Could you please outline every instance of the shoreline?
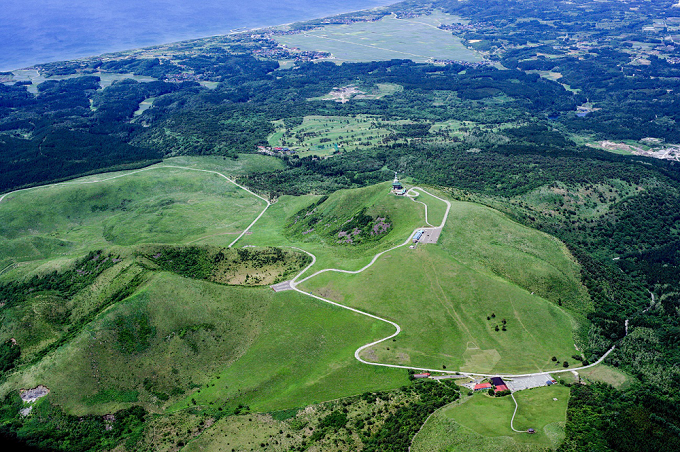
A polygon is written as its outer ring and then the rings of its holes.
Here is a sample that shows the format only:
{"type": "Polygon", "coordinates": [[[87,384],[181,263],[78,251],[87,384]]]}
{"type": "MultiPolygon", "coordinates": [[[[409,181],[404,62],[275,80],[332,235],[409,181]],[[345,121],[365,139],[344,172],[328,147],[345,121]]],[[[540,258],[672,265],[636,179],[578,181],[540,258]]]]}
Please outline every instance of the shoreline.
{"type": "Polygon", "coordinates": [[[369,11],[373,11],[385,8],[389,8],[403,1],[401,0],[391,0],[389,4],[369,8],[357,9],[325,16],[304,19],[272,25],[259,25],[252,27],[247,27],[231,28],[229,32],[183,39],[165,41],[160,43],[144,45],[137,47],[132,47],[119,50],[105,51],[95,54],[71,58],[57,59],[50,61],[34,63],[30,65],[11,69],[0,68],[0,72],[10,72],[35,69],[39,66],[49,64],[82,60],[129,52],[135,52],[156,47],[186,43],[225,36],[232,36],[244,33],[248,33],[266,29],[271,29],[290,26],[294,24],[299,24],[316,20],[326,19],[348,14],[369,11]]]}

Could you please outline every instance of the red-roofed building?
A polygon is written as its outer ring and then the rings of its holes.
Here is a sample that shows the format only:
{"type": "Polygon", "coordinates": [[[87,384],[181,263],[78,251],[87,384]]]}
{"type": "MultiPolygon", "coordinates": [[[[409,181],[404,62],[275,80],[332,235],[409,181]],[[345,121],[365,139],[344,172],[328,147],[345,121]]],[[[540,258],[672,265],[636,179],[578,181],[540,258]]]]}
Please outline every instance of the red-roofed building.
{"type": "Polygon", "coordinates": [[[418,374],[414,374],[413,377],[416,378],[428,378],[430,377],[430,373],[420,373],[418,374]]]}
{"type": "Polygon", "coordinates": [[[491,383],[481,383],[474,386],[474,391],[487,390],[492,388],[492,387],[491,383]]]}
{"type": "Polygon", "coordinates": [[[508,388],[507,386],[503,384],[504,385],[499,385],[495,387],[495,392],[497,393],[499,392],[508,390],[508,388]]]}

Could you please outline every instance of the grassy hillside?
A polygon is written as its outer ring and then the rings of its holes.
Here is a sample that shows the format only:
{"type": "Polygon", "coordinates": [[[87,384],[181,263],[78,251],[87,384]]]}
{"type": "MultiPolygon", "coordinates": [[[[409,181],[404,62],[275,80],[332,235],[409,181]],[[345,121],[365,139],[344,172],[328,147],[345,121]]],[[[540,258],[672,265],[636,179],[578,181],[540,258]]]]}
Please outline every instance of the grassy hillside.
{"type": "Polygon", "coordinates": [[[469,371],[510,373],[535,371],[554,368],[551,356],[568,357],[575,353],[573,332],[577,322],[558,303],[578,307],[588,301],[578,280],[578,268],[562,244],[546,235],[520,226],[493,210],[467,203],[456,202],[438,244],[420,246],[416,249],[400,248],[381,257],[373,267],[358,275],[326,273],[305,282],[304,289],[340,302],[382,316],[399,323],[403,330],[394,342],[381,344],[364,352],[364,359],[406,365],[469,371]],[[539,293],[556,300],[552,304],[539,293]]]}
{"type": "Polygon", "coordinates": [[[3,393],[15,389],[44,385],[51,389],[49,400],[74,413],[108,413],[137,402],[155,412],[173,403],[173,409],[193,404],[192,399],[206,408],[235,408],[238,403],[246,403],[263,410],[289,408],[371,390],[394,388],[406,383],[406,374],[400,370],[376,371],[355,361],[351,352],[363,343],[384,335],[389,328],[370,319],[322,304],[293,292],[274,294],[269,288],[248,288],[218,285],[186,278],[169,273],[159,273],[152,276],[142,288],[129,298],[102,313],[71,341],[33,366],[10,376],[1,388],[3,393]]]}
{"type": "Polygon", "coordinates": [[[61,185],[44,187],[8,195],[0,204],[0,270],[11,264],[30,263],[28,267],[35,267],[49,259],[80,256],[90,250],[115,245],[131,245],[141,243],[181,243],[223,234],[229,242],[264,208],[263,202],[215,174],[171,168],[158,168],[98,183],[89,183],[94,180],[113,177],[109,175],[85,178],[61,185]]]}
{"type": "MultiPolygon", "coordinates": [[[[416,227],[425,226],[423,206],[403,197],[397,197],[389,193],[392,184],[387,182],[363,188],[350,190],[340,190],[325,198],[314,196],[293,197],[283,196],[269,209],[252,229],[252,235],[244,236],[240,243],[244,245],[273,246],[296,246],[312,253],[317,257],[317,262],[308,274],[319,269],[330,267],[357,269],[368,263],[374,254],[403,242],[413,231],[416,227]],[[373,219],[382,218],[391,226],[377,237],[371,237],[367,227],[364,233],[367,237],[365,241],[349,243],[343,238],[338,236],[339,231],[352,232],[347,221],[357,217],[362,212],[373,219]]],[[[370,225],[376,225],[375,220],[370,225]]]]}
{"type": "Polygon", "coordinates": [[[513,424],[517,430],[535,429],[535,434],[513,432],[510,427],[510,421],[515,408],[513,401],[510,397],[492,398],[483,393],[477,393],[459,403],[455,403],[440,410],[431,417],[413,443],[413,451],[442,451],[455,450],[478,451],[538,451],[546,448],[555,449],[563,440],[567,406],[569,398],[569,388],[559,385],[522,391],[515,394],[519,407],[513,424]]]}

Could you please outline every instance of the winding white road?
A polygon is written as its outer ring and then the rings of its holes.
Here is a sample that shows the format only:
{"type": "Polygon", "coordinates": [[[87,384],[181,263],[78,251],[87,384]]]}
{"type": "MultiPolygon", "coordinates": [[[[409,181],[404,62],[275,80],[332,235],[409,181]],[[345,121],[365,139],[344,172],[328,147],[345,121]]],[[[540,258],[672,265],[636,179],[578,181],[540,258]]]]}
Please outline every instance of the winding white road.
{"type": "MultiPolygon", "coordinates": [[[[382,255],[411,243],[413,236],[418,229],[443,229],[451,209],[451,205],[449,201],[432,194],[420,187],[411,187],[406,194],[412,201],[425,205],[425,222],[431,228],[418,228],[402,243],[384,251],[377,253],[368,264],[361,268],[353,271],[334,268],[330,268],[319,270],[299,281],[297,280],[316,263],[316,258],[313,254],[299,248],[294,248],[311,256],[313,261],[290,281],[291,289],[321,301],[389,324],[395,328],[395,332],[384,338],[359,347],[355,352],[355,358],[362,363],[369,365],[413,370],[465,375],[480,377],[494,376],[507,377],[520,377],[552,374],[582,370],[598,365],[614,350],[615,346],[608,350],[602,357],[592,364],[575,368],[522,374],[490,374],[451,370],[431,369],[420,367],[406,366],[366,361],[360,355],[362,351],[397,336],[401,331],[400,325],[387,319],[341,304],[299,289],[298,285],[314,277],[326,272],[336,272],[350,274],[358,274],[370,268],[382,255]],[[445,203],[447,207],[440,226],[433,227],[429,222],[427,205],[412,198],[419,196],[419,190],[445,203]]],[[[92,184],[104,182],[133,175],[138,173],[166,168],[171,168],[215,174],[265,202],[265,207],[253,221],[227,247],[232,247],[251,229],[264,214],[271,205],[267,199],[259,195],[220,172],[212,170],[208,170],[175,165],[158,165],[96,180],[64,182],[17,190],[1,195],[0,202],[10,195],[21,192],[53,186],[62,186],[92,184]]]]}
{"type": "MultiPolygon", "coordinates": [[[[586,369],[598,365],[614,350],[614,346],[595,362],[588,365],[569,369],[545,371],[522,374],[499,374],[479,373],[456,370],[431,369],[422,367],[405,366],[367,361],[360,356],[362,351],[393,338],[401,332],[401,327],[396,323],[387,319],[344,305],[300,289],[297,286],[314,277],[326,272],[336,272],[350,274],[358,274],[368,269],[384,254],[409,244],[418,228],[401,244],[376,254],[369,263],[360,269],[352,271],[333,268],[321,269],[299,281],[297,280],[316,263],[316,256],[309,252],[298,248],[293,248],[312,256],[312,262],[289,282],[293,290],[321,301],[389,324],[395,328],[395,332],[384,338],[359,347],[354,354],[356,359],[364,364],[376,366],[441,373],[456,374],[479,377],[499,376],[508,378],[544,375],[568,372],[586,369]]],[[[445,203],[447,207],[442,223],[437,228],[441,229],[445,224],[449,214],[451,206],[450,202],[434,195],[419,187],[412,187],[406,194],[412,193],[417,197],[419,190],[445,203]]],[[[425,204],[426,222],[429,226],[427,207],[425,204]]],[[[415,202],[419,202],[409,196],[415,202]]]]}

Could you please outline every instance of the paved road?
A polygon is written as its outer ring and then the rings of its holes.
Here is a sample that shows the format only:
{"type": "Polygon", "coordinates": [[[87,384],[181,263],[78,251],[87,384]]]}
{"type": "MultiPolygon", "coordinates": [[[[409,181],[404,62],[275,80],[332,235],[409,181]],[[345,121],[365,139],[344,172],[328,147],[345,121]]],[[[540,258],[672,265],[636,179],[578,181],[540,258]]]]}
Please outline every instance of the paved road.
{"type": "MultiPolygon", "coordinates": [[[[350,274],[357,274],[364,271],[370,267],[384,254],[412,243],[412,239],[416,232],[421,229],[429,229],[427,228],[417,228],[412,233],[404,242],[389,249],[376,254],[369,263],[360,269],[353,271],[331,268],[320,270],[295,283],[296,284],[302,283],[320,274],[327,272],[336,272],[350,274]]],[[[451,203],[448,201],[426,192],[423,188],[415,187],[409,190],[418,189],[446,203],[447,207],[441,224],[436,229],[441,230],[446,222],[451,208],[451,203]]],[[[310,265],[294,278],[294,281],[307,271],[310,265]]],[[[426,224],[428,219],[427,216],[427,207],[426,210],[426,224]]],[[[310,253],[306,253],[314,257],[314,263],[316,258],[310,253]]],[[[301,249],[295,248],[301,251],[307,252],[301,249]]],[[[428,228],[431,230],[434,228],[428,228]]]]}
{"type": "Polygon", "coordinates": [[[286,281],[273,285],[269,286],[276,292],[285,291],[289,290],[293,290],[293,286],[291,285],[291,281],[289,280],[290,281],[286,281]]]}

